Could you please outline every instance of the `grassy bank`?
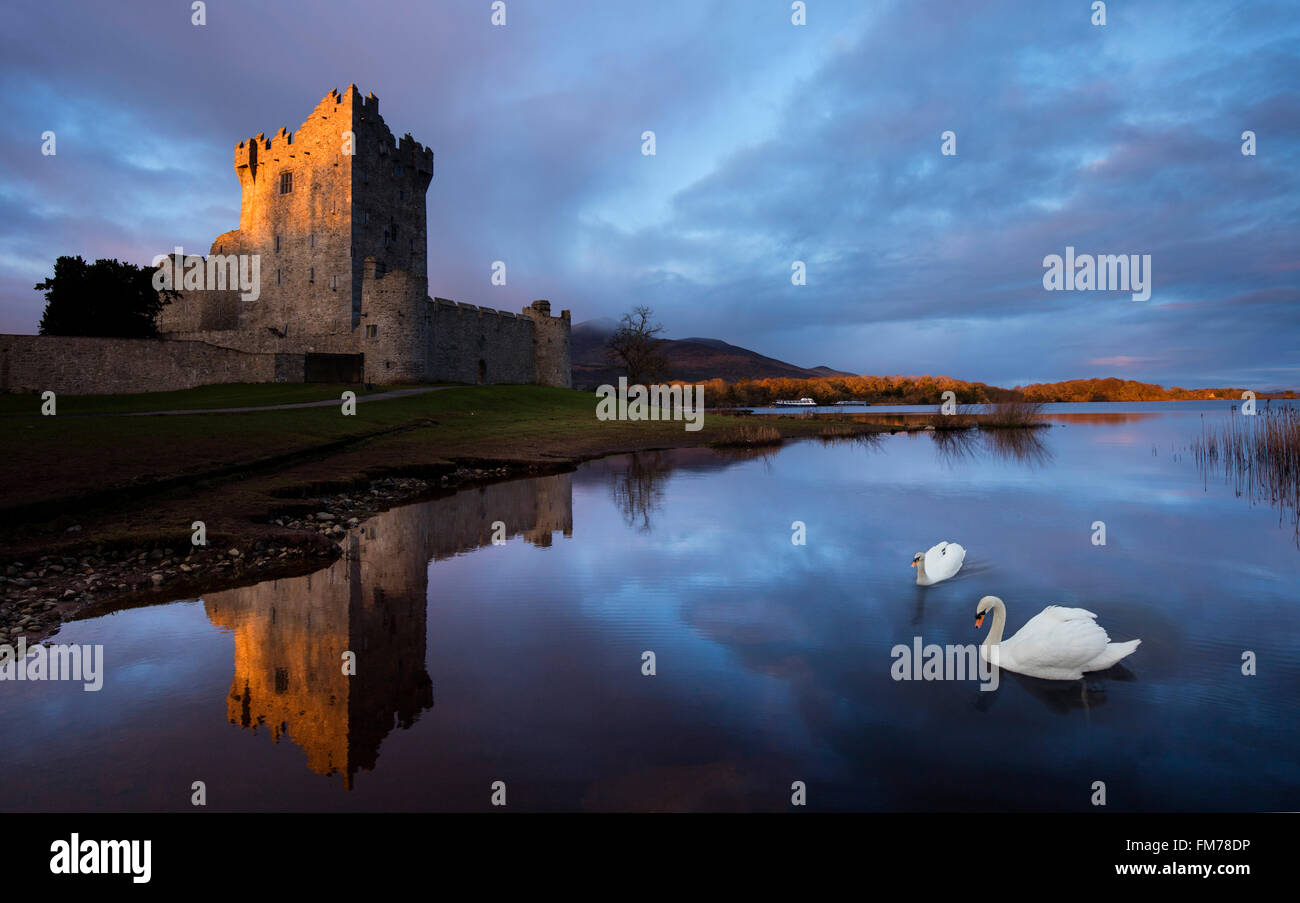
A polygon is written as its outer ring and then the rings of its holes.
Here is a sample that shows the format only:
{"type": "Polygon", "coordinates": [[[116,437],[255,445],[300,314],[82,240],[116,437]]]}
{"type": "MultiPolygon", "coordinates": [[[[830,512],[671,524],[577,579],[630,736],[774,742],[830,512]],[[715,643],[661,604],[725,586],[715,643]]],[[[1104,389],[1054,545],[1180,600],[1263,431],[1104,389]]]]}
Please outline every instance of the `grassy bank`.
{"type": "MultiPolygon", "coordinates": [[[[338,396],[339,387],[265,385],[209,388],[149,396],[61,397],[56,417],[39,416],[37,399],[5,397],[0,446],[8,465],[0,475],[0,536],[20,545],[27,539],[47,543],[75,526],[107,536],[138,536],[148,532],[186,530],[194,518],[237,534],[297,493],[322,484],[345,484],[403,474],[442,475],[466,460],[552,466],[625,451],[708,444],[731,437],[742,422],[739,418],[707,413],[702,431],[686,432],[682,422],[598,421],[593,393],[532,386],[455,387],[425,394],[358,404],[353,417],[334,407],[158,417],[76,416],[134,411],[291,403],[338,396]]],[[[763,419],[781,437],[817,435],[825,424],[793,418],[763,419]]],[[[850,428],[868,433],[880,428],[863,423],[850,428]]]]}

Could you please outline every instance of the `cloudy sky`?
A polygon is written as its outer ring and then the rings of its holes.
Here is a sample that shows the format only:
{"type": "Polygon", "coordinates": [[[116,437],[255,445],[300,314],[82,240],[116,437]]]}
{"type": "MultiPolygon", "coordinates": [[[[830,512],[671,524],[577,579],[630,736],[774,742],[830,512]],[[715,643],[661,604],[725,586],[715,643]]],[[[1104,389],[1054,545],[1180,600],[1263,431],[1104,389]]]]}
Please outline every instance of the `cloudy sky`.
{"type": "Polygon", "coordinates": [[[7,100],[0,152],[0,332],[34,332],[44,301],[33,288],[62,253],[146,262],[178,244],[203,253],[216,235],[238,225],[239,191],[231,156],[237,140],[298,125],[331,87],[376,93],[389,126],[434,148],[436,176],[428,194],[430,293],[514,311],[536,297],[573,311],[575,323],[650,304],[672,337],[714,336],[805,366],[823,364],[864,373],[942,374],[1003,384],[1110,375],[1188,386],[1300,387],[1300,3],[1114,0],[1102,27],[1091,25],[1090,0],[807,0],[807,25],[793,26],[788,0],[506,1],[507,25],[492,26],[490,0],[208,0],[205,27],[191,25],[190,0],[42,1],[9,6],[0,40],[0,85],[7,100]],[[1072,246],[1080,253],[1151,254],[1152,298],[1139,303],[1124,292],[1045,292],[1043,258],[1072,246]],[[490,285],[492,261],[507,262],[508,285],[490,285]],[[57,155],[40,154],[43,131],[57,133],[57,155]],[[807,263],[807,285],[791,284],[792,261],[807,263]],[[941,133],[956,133],[956,156],[941,155],[941,133]],[[1244,130],[1256,132],[1257,155],[1241,154],[1244,130]],[[657,154],[642,155],[643,131],[654,130],[657,154]]]}

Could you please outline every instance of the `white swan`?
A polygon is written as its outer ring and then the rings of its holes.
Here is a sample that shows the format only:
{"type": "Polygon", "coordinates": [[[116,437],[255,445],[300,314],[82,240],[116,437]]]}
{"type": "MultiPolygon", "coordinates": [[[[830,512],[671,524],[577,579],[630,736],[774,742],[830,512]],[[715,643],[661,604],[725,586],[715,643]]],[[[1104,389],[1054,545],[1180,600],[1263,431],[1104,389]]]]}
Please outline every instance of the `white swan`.
{"type": "Polygon", "coordinates": [[[949,542],[941,542],[924,553],[918,553],[914,556],[911,566],[917,569],[916,584],[924,586],[932,585],[955,575],[961,568],[966,552],[962,546],[949,542]]]}
{"type": "Polygon", "coordinates": [[[981,656],[984,660],[1010,671],[1051,680],[1079,680],[1085,672],[1104,670],[1135,651],[1141,639],[1111,643],[1106,631],[1096,623],[1096,614],[1082,609],[1050,605],[1031,619],[1011,638],[1001,640],[1007,613],[1003,601],[995,596],[984,596],[978,603],[975,625],[978,630],[987,612],[993,610],[993,624],[980,649],[981,656]]]}

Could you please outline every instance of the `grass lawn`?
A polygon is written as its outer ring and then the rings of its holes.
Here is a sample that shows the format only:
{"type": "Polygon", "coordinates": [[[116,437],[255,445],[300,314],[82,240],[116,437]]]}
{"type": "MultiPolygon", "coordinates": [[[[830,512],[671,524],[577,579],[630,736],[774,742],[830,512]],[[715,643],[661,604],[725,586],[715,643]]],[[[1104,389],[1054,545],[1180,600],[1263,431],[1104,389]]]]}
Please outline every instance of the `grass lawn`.
{"type": "MultiPolygon", "coordinates": [[[[350,390],[361,396],[370,393],[363,386],[297,383],[269,383],[265,384],[222,384],[168,392],[116,395],[57,396],[56,414],[109,414],[187,409],[206,409],[272,405],[319,401],[341,397],[343,391],[350,390]]],[[[0,395],[0,417],[39,414],[43,402],[39,395],[6,395],[0,395]]],[[[376,387],[375,393],[404,387],[398,386],[376,387]]]]}

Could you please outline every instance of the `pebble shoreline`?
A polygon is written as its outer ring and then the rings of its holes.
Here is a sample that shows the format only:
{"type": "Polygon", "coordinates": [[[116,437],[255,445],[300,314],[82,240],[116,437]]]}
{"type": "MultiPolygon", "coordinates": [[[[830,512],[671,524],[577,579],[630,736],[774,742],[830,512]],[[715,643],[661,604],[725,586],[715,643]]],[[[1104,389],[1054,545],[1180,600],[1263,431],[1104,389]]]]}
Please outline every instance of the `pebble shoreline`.
{"type": "MultiPolygon", "coordinates": [[[[394,506],[414,501],[438,490],[511,475],[512,467],[490,468],[461,468],[436,480],[417,478],[384,478],[354,489],[294,501],[292,511],[315,507],[315,513],[277,514],[264,524],[277,530],[277,535],[242,544],[226,543],[199,546],[175,541],[115,549],[88,546],[75,554],[55,554],[0,563],[0,644],[14,645],[24,636],[29,646],[56,632],[65,619],[88,606],[130,602],[134,596],[157,595],[163,587],[175,586],[176,598],[255,580],[264,571],[267,578],[316,570],[341,555],[339,541],[368,518],[394,506]],[[310,535],[317,534],[332,542],[322,543],[310,535]]],[[[82,532],[79,524],[67,529],[68,533],[82,532]]]]}

